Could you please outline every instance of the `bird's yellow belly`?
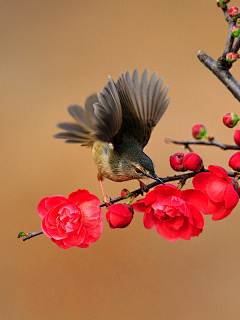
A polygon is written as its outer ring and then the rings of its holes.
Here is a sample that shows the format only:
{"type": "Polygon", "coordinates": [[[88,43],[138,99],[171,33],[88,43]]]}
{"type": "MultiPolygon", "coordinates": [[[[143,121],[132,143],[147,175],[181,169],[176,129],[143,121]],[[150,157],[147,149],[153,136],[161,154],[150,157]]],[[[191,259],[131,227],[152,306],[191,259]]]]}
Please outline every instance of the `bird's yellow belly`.
{"type": "Polygon", "coordinates": [[[113,145],[110,143],[98,141],[96,141],[93,146],[92,150],[93,158],[100,174],[101,176],[109,179],[116,182],[120,182],[130,180],[132,179],[123,175],[119,173],[121,172],[115,173],[112,171],[110,163],[109,164],[110,153],[113,152],[113,145]]]}

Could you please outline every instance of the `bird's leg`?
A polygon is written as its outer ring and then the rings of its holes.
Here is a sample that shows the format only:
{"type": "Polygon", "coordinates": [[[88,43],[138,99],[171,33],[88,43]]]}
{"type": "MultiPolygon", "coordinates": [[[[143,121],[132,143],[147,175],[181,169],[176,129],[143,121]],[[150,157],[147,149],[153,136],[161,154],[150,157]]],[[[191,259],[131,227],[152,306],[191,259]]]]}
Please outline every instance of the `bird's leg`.
{"type": "Polygon", "coordinates": [[[103,185],[103,179],[102,175],[98,172],[97,177],[100,183],[101,188],[104,199],[104,204],[105,202],[106,207],[111,205],[111,201],[110,197],[106,196],[103,185]]]}
{"type": "Polygon", "coordinates": [[[141,194],[142,195],[143,195],[145,191],[146,193],[150,190],[149,189],[146,184],[139,179],[140,180],[138,180],[140,184],[141,194]]]}

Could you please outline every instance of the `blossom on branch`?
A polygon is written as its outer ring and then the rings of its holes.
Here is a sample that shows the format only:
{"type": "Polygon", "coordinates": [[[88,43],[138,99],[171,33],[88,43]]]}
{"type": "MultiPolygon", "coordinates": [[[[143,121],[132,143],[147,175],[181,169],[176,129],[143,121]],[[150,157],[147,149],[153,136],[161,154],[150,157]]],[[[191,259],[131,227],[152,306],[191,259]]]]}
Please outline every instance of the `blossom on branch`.
{"type": "Polygon", "coordinates": [[[195,139],[197,139],[208,138],[207,131],[206,133],[206,128],[201,124],[199,124],[192,127],[192,134],[195,139]]]}
{"type": "Polygon", "coordinates": [[[68,198],[58,195],[44,198],[40,202],[37,209],[40,217],[43,218],[42,223],[42,229],[45,235],[62,248],[65,249],[75,246],[85,248],[90,244],[98,240],[102,232],[103,227],[102,218],[102,212],[100,206],[100,201],[96,196],[91,194],[86,190],[79,189],[75,192],[71,193],[68,198]]]}
{"type": "Polygon", "coordinates": [[[226,126],[230,128],[233,128],[238,123],[239,119],[238,115],[234,113],[227,113],[223,118],[223,122],[225,125],[226,126]]]}
{"type": "Polygon", "coordinates": [[[239,145],[240,147],[240,130],[236,130],[234,136],[234,141],[238,147],[239,145]]]}
{"type": "Polygon", "coordinates": [[[134,211],[131,205],[127,204],[115,204],[108,207],[107,208],[108,210],[106,214],[106,218],[109,224],[110,228],[124,228],[128,226],[131,222],[133,218],[134,211]]]}
{"type": "Polygon", "coordinates": [[[187,170],[194,171],[198,171],[202,168],[203,164],[203,162],[200,156],[197,154],[193,152],[192,152],[185,154],[185,155],[183,159],[183,165],[187,170]]]}
{"type": "Polygon", "coordinates": [[[139,200],[132,205],[135,211],[144,212],[144,217],[143,221],[145,228],[150,229],[154,226],[159,234],[164,238],[172,242],[182,239],[189,240],[194,236],[198,236],[203,231],[204,221],[201,211],[207,206],[207,197],[202,192],[192,189],[182,191],[173,185],[169,184],[164,185],[160,185],[146,195],[145,199],[139,200]]]}
{"type": "Polygon", "coordinates": [[[188,170],[184,168],[183,163],[183,159],[185,155],[184,153],[176,153],[172,155],[171,154],[169,161],[170,159],[170,164],[173,170],[178,171],[184,171],[188,170]]]}
{"type": "Polygon", "coordinates": [[[208,168],[211,172],[205,172],[197,174],[193,179],[193,184],[194,188],[201,191],[206,195],[208,199],[208,203],[207,207],[203,210],[203,214],[212,215],[212,220],[220,220],[226,217],[230,214],[237,204],[239,200],[239,197],[233,185],[236,182],[233,182],[234,179],[228,177],[226,170],[222,167],[210,165],[208,168]]]}
{"type": "Polygon", "coordinates": [[[239,172],[240,170],[240,152],[235,152],[237,153],[234,153],[231,157],[229,161],[229,166],[234,170],[239,172]]]}

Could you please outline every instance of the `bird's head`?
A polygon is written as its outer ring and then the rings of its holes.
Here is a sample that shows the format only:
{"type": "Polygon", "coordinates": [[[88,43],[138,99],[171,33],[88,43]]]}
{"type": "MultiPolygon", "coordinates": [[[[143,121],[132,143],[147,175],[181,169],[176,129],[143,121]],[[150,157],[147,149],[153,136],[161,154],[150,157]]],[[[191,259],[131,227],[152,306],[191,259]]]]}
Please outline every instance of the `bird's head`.
{"type": "Polygon", "coordinates": [[[123,162],[121,164],[121,169],[125,176],[129,178],[130,179],[139,179],[150,178],[155,180],[163,184],[163,183],[159,177],[157,176],[155,172],[153,163],[151,159],[142,151],[140,152],[135,152],[129,155],[129,157],[125,158],[123,162]]]}

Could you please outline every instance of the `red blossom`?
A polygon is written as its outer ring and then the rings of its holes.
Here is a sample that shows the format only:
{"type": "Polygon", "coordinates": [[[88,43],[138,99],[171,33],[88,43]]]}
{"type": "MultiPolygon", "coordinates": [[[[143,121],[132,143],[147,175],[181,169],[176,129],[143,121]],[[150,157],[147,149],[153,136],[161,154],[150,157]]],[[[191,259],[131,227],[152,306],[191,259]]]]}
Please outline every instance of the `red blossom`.
{"type": "Polygon", "coordinates": [[[200,211],[204,209],[207,204],[207,197],[202,192],[192,189],[182,191],[173,185],[169,184],[164,185],[160,185],[156,187],[146,195],[145,199],[139,200],[132,205],[135,211],[144,212],[144,217],[143,222],[146,229],[151,229],[154,225],[159,235],[172,242],[182,239],[189,240],[192,236],[197,236],[202,232],[204,224],[204,220],[200,211]]]}
{"type": "Polygon", "coordinates": [[[237,153],[234,153],[231,157],[229,161],[229,165],[232,169],[236,171],[240,171],[240,152],[235,152],[237,153]]]}
{"type": "Polygon", "coordinates": [[[193,185],[196,189],[201,191],[208,196],[208,203],[207,207],[203,210],[203,214],[212,214],[212,220],[220,220],[228,216],[232,211],[239,201],[239,197],[232,184],[232,179],[228,177],[226,170],[222,167],[210,165],[208,168],[211,172],[206,172],[200,173],[195,176],[193,180],[193,185]]]}
{"type": "Polygon", "coordinates": [[[176,153],[172,155],[171,154],[169,161],[170,159],[170,164],[173,170],[178,171],[186,171],[186,170],[183,165],[183,158],[185,154],[183,153],[176,153]]]}
{"type": "Polygon", "coordinates": [[[111,206],[110,206],[107,208],[108,210],[106,214],[106,218],[109,224],[110,228],[124,228],[128,226],[131,222],[133,218],[133,214],[134,212],[132,206],[128,204],[115,204],[111,206]]]}
{"type": "Polygon", "coordinates": [[[234,141],[238,147],[239,145],[240,147],[240,130],[236,130],[234,136],[234,141]]]}
{"type": "Polygon", "coordinates": [[[102,212],[100,206],[100,200],[95,196],[91,194],[86,190],[80,190],[80,189],[75,192],[71,193],[68,198],[61,196],[62,195],[43,198],[38,205],[38,213],[41,218],[43,218],[42,223],[42,229],[45,235],[48,237],[60,247],[66,249],[75,246],[83,248],[88,247],[90,243],[96,242],[99,238],[102,232],[103,227],[102,218],[102,212]]]}
{"type": "Polygon", "coordinates": [[[183,159],[183,166],[188,170],[194,171],[198,171],[202,168],[203,164],[201,157],[197,154],[193,152],[192,152],[185,154],[185,155],[183,159]]]}

